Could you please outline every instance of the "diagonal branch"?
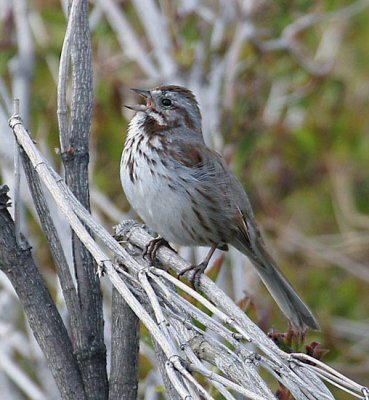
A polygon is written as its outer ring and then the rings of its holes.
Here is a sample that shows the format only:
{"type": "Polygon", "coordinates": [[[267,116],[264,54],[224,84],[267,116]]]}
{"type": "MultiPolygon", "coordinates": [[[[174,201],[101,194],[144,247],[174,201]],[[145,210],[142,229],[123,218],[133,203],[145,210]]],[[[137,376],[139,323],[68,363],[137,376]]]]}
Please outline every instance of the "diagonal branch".
{"type": "Polygon", "coordinates": [[[54,259],[67,307],[70,314],[71,322],[71,326],[73,337],[77,337],[78,331],[82,330],[80,318],[80,309],[77,294],[66,258],[59,238],[55,226],[51,217],[49,208],[41,186],[40,178],[34,169],[27,156],[21,151],[23,165],[28,183],[30,188],[37,213],[40,219],[41,225],[47,239],[54,259]]]}

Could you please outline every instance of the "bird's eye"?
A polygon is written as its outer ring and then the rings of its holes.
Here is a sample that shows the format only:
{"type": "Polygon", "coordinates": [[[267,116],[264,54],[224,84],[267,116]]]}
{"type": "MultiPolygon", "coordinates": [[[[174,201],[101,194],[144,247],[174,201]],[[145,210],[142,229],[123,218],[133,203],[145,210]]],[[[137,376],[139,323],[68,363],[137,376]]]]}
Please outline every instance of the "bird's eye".
{"type": "Polygon", "coordinates": [[[170,99],[166,98],[165,98],[161,100],[161,104],[166,107],[170,107],[172,105],[172,101],[170,99]]]}

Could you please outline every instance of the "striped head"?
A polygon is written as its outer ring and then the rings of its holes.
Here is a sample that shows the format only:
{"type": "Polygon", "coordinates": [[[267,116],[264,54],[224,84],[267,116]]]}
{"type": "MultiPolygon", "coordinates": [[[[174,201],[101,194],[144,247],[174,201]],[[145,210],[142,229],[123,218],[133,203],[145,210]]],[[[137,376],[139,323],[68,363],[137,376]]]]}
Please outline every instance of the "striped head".
{"type": "Polygon", "coordinates": [[[197,101],[194,95],[190,90],[183,87],[171,85],[157,87],[151,90],[131,89],[146,99],[146,105],[135,105],[126,107],[138,112],[143,112],[147,116],[146,121],[147,125],[158,131],[163,131],[164,129],[185,128],[186,132],[192,131],[192,136],[196,135],[202,137],[201,122],[201,115],[197,101]]]}

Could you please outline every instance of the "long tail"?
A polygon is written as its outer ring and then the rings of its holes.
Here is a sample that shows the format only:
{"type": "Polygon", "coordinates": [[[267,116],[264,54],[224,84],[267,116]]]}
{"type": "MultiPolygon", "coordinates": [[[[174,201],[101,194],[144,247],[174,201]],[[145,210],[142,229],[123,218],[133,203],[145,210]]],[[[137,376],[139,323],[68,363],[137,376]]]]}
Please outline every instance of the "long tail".
{"type": "Polygon", "coordinates": [[[256,243],[252,252],[243,242],[237,240],[237,243],[232,243],[236,248],[249,257],[256,269],[259,275],[280,308],[295,328],[303,332],[307,328],[311,328],[315,330],[319,330],[319,324],[312,313],[302,300],[266,250],[261,242],[256,243]]]}

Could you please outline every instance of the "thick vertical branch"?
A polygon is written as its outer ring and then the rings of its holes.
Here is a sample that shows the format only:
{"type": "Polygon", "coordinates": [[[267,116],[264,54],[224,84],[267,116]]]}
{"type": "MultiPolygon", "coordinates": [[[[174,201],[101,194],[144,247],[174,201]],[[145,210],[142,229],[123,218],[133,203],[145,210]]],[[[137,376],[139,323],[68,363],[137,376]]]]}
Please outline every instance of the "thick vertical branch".
{"type": "Polygon", "coordinates": [[[80,400],[86,399],[81,375],[73,353],[73,349],[67,331],[52,299],[33,260],[29,245],[26,249],[19,247],[16,240],[14,223],[7,209],[8,198],[6,186],[0,186],[0,269],[5,273],[12,284],[23,306],[33,333],[45,356],[63,399],[80,400]]]}
{"type": "Polygon", "coordinates": [[[136,400],[138,387],[138,361],[139,339],[139,320],[135,314],[115,288],[113,288],[112,301],[112,329],[111,368],[111,372],[109,382],[109,399],[114,400],[118,399],[125,400],[136,400]],[[131,329],[127,330],[128,325],[131,329]]]}
{"type": "MultiPolygon", "coordinates": [[[[64,123],[60,130],[62,149],[62,158],[65,169],[65,180],[73,192],[86,209],[90,209],[88,169],[89,159],[89,142],[92,114],[93,89],[92,84],[92,63],[90,34],[88,20],[88,2],[84,0],[77,0],[72,3],[65,43],[67,50],[62,60],[66,65],[63,71],[63,80],[58,89],[65,96],[66,79],[68,66],[68,48],[70,52],[72,73],[72,98],[69,124],[64,123]]],[[[108,386],[106,368],[106,350],[103,338],[103,326],[102,299],[99,282],[96,272],[96,265],[91,255],[73,232],[72,243],[74,260],[83,329],[76,342],[76,351],[87,393],[90,399],[105,399],[108,395],[108,386]]],[[[62,107],[62,111],[66,112],[64,96],[62,107]]],[[[66,115],[62,115],[62,121],[66,121],[66,115]]]]}

